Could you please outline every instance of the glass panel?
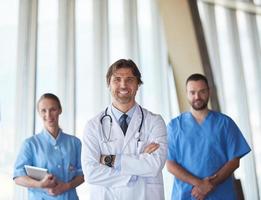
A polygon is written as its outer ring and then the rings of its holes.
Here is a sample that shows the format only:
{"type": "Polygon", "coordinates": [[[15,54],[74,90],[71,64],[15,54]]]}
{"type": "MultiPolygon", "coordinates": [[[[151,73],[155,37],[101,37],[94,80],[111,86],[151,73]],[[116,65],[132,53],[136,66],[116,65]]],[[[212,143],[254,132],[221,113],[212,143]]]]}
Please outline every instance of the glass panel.
{"type": "MultiPolygon", "coordinates": [[[[57,84],[58,80],[57,67],[57,48],[58,40],[57,35],[58,35],[57,31],[58,19],[58,0],[39,0],[38,25],[38,30],[37,53],[37,77],[36,98],[38,99],[44,93],[49,92],[53,93],[57,93],[57,84]]],[[[36,119],[36,132],[41,131],[42,126],[38,116],[36,119]]]]}
{"type": "Polygon", "coordinates": [[[109,41],[110,47],[109,45],[110,59],[110,63],[112,63],[121,58],[128,58],[128,57],[126,49],[126,39],[124,33],[124,25],[123,0],[109,0],[109,5],[108,3],[109,9],[109,41]]]}
{"type": "Polygon", "coordinates": [[[257,58],[260,54],[260,43],[256,43],[256,39],[258,39],[258,32],[254,26],[257,24],[255,23],[256,19],[254,15],[250,15],[244,12],[238,11],[237,14],[240,37],[242,55],[244,70],[244,74],[246,82],[247,90],[248,94],[247,97],[249,107],[250,115],[249,117],[251,122],[252,135],[253,139],[252,138],[253,143],[255,158],[256,169],[259,186],[259,191],[261,188],[261,147],[260,143],[261,139],[261,117],[260,110],[261,112],[260,101],[261,97],[260,88],[261,84],[260,77],[261,77],[260,70],[260,64],[261,59],[257,58]]]}
{"type": "MultiPolygon", "coordinates": [[[[76,62],[77,66],[76,71],[76,130],[76,137],[82,138],[83,130],[87,119],[95,115],[96,114],[95,110],[92,106],[92,98],[90,98],[90,95],[95,92],[95,79],[97,82],[100,77],[92,77],[92,72],[94,68],[93,63],[93,52],[92,54],[93,46],[92,34],[93,32],[93,4],[91,0],[77,0],[76,3],[76,62]]],[[[80,199],[89,199],[89,190],[86,182],[77,188],[78,195],[80,199]]]]}
{"type": "Polygon", "coordinates": [[[5,152],[0,154],[0,175],[1,185],[0,200],[13,199],[14,184],[12,180],[13,163],[16,155],[13,148],[12,148],[15,144],[15,108],[16,74],[16,63],[17,41],[17,34],[18,12],[18,0],[0,0],[0,67],[0,89],[1,93],[0,100],[0,133],[1,137],[6,139],[0,141],[0,152],[5,152]]]}
{"type": "Polygon", "coordinates": [[[90,72],[93,68],[92,55],[93,44],[92,37],[93,24],[92,19],[93,14],[92,13],[92,1],[78,0],[76,6],[76,59],[77,67],[76,78],[77,76],[76,83],[76,133],[78,137],[82,136],[83,129],[87,119],[87,117],[96,114],[91,111],[91,108],[89,95],[93,92],[95,85],[93,82],[94,79],[90,77],[92,76],[90,72]]]}

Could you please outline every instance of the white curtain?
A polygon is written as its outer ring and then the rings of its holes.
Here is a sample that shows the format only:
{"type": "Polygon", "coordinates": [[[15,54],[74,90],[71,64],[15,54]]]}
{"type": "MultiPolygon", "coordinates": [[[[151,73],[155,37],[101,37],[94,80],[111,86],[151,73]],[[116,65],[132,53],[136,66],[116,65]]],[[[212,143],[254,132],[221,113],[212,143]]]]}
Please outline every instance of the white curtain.
{"type": "MultiPolygon", "coordinates": [[[[41,128],[41,123],[38,117],[36,119],[35,102],[44,92],[52,92],[58,95],[61,101],[63,108],[60,124],[65,131],[81,138],[85,122],[106,107],[110,102],[110,95],[107,88],[105,77],[109,65],[121,58],[132,58],[141,70],[144,83],[141,87],[137,99],[138,103],[152,111],[161,114],[167,123],[173,117],[179,113],[178,108],[172,69],[169,65],[165,40],[157,5],[155,0],[145,0],[141,1],[129,0],[42,0],[38,1],[20,0],[19,34],[18,41],[17,78],[17,119],[17,146],[20,146],[23,140],[41,128]]],[[[88,188],[85,184],[78,188],[80,199],[88,199],[88,188]]],[[[173,179],[166,181],[166,200],[169,197],[173,179]]],[[[14,199],[22,199],[22,192],[16,191],[14,199]]],[[[166,180],[172,177],[164,171],[166,180]]]]}
{"type": "MultiPolygon", "coordinates": [[[[261,179],[256,173],[259,165],[255,158],[260,155],[260,151],[256,151],[253,141],[257,141],[254,132],[253,124],[256,120],[252,117],[256,110],[260,110],[260,105],[254,102],[260,102],[260,93],[258,88],[260,88],[260,75],[253,74],[253,71],[257,72],[260,68],[259,58],[260,52],[259,50],[260,46],[256,29],[255,19],[250,19],[249,16],[239,16],[238,11],[224,7],[199,1],[200,14],[202,20],[208,48],[211,60],[212,67],[214,74],[215,83],[217,86],[221,110],[233,118],[240,128],[252,149],[251,153],[241,159],[240,167],[236,172],[236,176],[240,178],[243,188],[245,199],[254,200],[259,200],[257,178],[261,179]],[[243,23],[244,17],[248,18],[248,23],[243,23]],[[244,33],[243,30],[248,30],[248,33],[244,33]],[[251,71],[253,76],[248,75],[251,71]],[[253,89],[255,93],[253,96],[253,89]]],[[[261,129],[259,128],[259,134],[261,129]]]]}
{"type": "MultiPolygon", "coordinates": [[[[35,92],[36,84],[35,80],[36,72],[36,51],[37,17],[37,9],[38,1],[30,0],[25,0],[20,3],[19,13],[18,32],[17,70],[16,105],[16,117],[15,126],[16,130],[20,130],[15,132],[15,148],[17,153],[24,138],[31,136],[33,134],[35,125],[34,122],[35,117],[34,113],[35,105],[35,92]]],[[[26,198],[27,194],[25,189],[20,187],[16,187],[15,190],[14,199],[26,198]]]]}

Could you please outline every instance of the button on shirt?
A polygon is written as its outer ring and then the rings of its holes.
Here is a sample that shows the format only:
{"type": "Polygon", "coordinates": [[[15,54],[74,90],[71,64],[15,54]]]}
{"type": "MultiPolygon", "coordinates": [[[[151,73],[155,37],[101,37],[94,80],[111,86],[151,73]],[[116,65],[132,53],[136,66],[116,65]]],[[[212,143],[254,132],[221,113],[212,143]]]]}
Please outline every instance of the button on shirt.
{"type": "MultiPolygon", "coordinates": [[[[55,175],[57,179],[64,182],[68,182],[72,180],[75,176],[83,175],[81,164],[81,143],[79,139],[74,136],[70,135],[64,133],[60,130],[56,140],[47,130],[43,130],[43,131],[25,140],[23,144],[20,152],[17,158],[15,165],[14,173],[13,177],[26,176],[24,165],[30,165],[47,169],[49,173],[55,175]]],[[[39,189],[29,188],[28,196],[30,200],[40,199],[51,200],[78,200],[75,188],[55,197],[48,195],[45,190],[39,189]]]]}

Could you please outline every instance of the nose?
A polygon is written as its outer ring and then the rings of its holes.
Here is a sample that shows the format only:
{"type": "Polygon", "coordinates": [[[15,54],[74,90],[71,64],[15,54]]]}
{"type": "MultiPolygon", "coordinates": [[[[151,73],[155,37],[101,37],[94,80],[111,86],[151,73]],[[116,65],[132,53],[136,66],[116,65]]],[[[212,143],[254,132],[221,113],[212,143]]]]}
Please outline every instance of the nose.
{"type": "Polygon", "coordinates": [[[200,97],[199,93],[196,92],[194,96],[196,98],[194,99],[199,99],[200,97]]]}
{"type": "Polygon", "coordinates": [[[45,114],[45,115],[47,118],[50,117],[50,111],[48,109],[45,114]]]}
{"type": "Polygon", "coordinates": [[[121,88],[125,88],[127,84],[125,80],[121,80],[120,85],[121,88]]]}

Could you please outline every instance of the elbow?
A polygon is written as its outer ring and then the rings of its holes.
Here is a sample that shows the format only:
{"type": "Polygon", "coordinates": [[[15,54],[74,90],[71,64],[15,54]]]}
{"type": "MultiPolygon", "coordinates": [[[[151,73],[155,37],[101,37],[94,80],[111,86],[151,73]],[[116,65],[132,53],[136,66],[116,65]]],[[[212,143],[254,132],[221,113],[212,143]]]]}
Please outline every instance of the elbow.
{"type": "Polygon", "coordinates": [[[156,177],[161,173],[163,168],[164,168],[165,162],[161,162],[163,163],[159,163],[159,165],[155,167],[154,166],[151,172],[152,177],[156,177]]]}
{"type": "Polygon", "coordinates": [[[152,170],[151,175],[152,177],[156,177],[161,173],[162,169],[159,167],[157,168],[152,170]]]}
{"type": "Polygon", "coordinates": [[[235,160],[234,158],[234,165],[235,169],[239,168],[240,164],[240,158],[236,158],[235,160]]]}
{"type": "Polygon", "coordinates": [[[15,184],[19,185],[18,177],[14,177],[13,179],[15,183],[15,184]]]}
{"type": "Polygon", "coordinates": [[[93,170],[89,169],[88,168],[84,174],[84,180],[89,184],[94,184],[95,182],[95,178],[93,176],[94,172],[93,174],[93,170]]]}
{"type": "Polygon", "coordinates": [[[85,182],[87,182],[89,184],[97,184],[98,180],[100,179],[99,174],[101,173],[98,173],[97,168],[99,167],[95,166],[97,167],[93,166],[91,166],[87,167],[84,171],[84,178],[85,182]]]}
{"type": "Polygon", "coordinates": [[[15,184],[20,185],[21,185],[22,181],[21,180],[22,178],[18,176],[16,177],[13,178],[13,179],[15,183],[15,184]]]}
{"type": "Polygon", "coordinates": [[[171,172],[171,161],[167,160],[166,163],[166,167],[168,172],[171,172]]]}

